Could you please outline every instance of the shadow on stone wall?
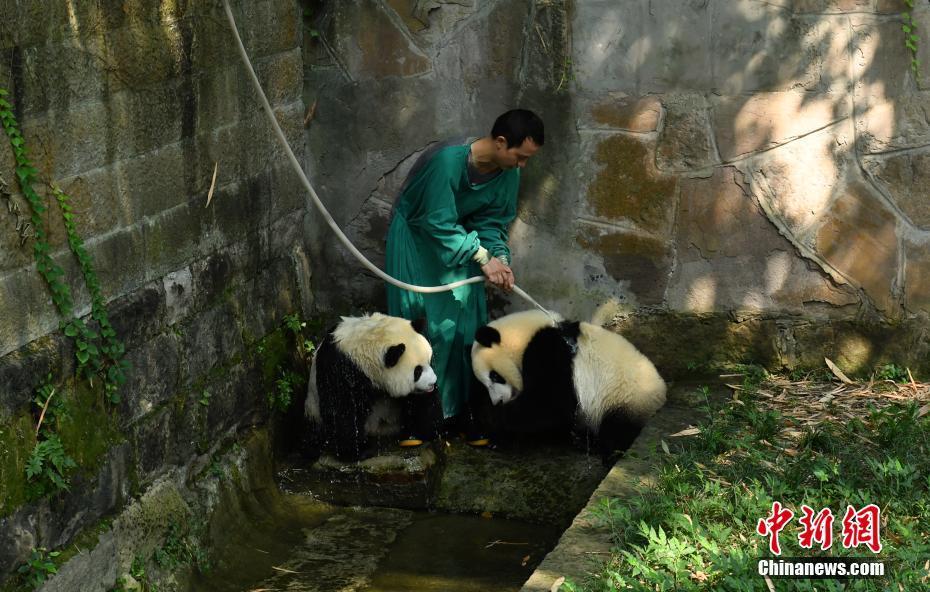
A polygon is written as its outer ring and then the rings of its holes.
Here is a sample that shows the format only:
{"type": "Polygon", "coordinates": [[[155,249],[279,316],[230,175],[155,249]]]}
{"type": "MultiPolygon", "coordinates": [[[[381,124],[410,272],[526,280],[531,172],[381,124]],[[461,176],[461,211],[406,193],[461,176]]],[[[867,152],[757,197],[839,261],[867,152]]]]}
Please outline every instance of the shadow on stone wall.
{"type": "MultiPolygon", "coordinates": [[[[695,319],[674,322],[688,347],[669,346],[669,371],[680,371],[691,358],[755,361],[791,367],[832,355],[860,371],[890,359],[916,364],[929,348],[919,322],[926,317],[930,294],[922,279],[927,240],[927,211],[921,198],[930,138],[926,62],[921,80],[914,77],[900,24],[904,3],[890,0],[678,0],[642,2],[526,0],[471,1],[355,0],[348,2],[314,2],[308,24],[320,34],[308,37],[305,97],[319,106],[310,130],[310,168],[353,235],[380,262],[390,205],[408,166],[429,142],[461,133],[481,134],[497,113],[516,104],[538,110],[547,122],[547,144],[525,171],[519,214],[511,233],[518,283],[541,302],[569,316],[585,318],[607,297],[616,297],[661,331],[666,317],[695,319]],[[753,347],[729,347],[744,332],[753,347]],[[720,330],[707,333],[706,318],[720,330]]],[[[381,284],[364,274],[340,272],[358,267],[334,246],[325,229],[317,253],[349,280],[328,281],[322,305],[382,308],[381,284]]],[[[913,17],[930,25],[930,7],[920,6],[913,17]]]]}

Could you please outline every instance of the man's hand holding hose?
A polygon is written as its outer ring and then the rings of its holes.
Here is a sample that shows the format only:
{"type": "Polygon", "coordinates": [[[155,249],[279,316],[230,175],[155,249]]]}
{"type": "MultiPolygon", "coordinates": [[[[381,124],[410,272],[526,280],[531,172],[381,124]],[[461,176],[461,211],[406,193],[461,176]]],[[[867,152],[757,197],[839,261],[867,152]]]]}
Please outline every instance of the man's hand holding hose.
{"type": "Polygon", "coordinates": [[[486,264],[481,266],[481,270],[489,282],[506,292],[510,292],[513,289],[515,282],[513,273],[510,267],[506,265],[499,259],[495,257],[491,257],[486,264]]]}

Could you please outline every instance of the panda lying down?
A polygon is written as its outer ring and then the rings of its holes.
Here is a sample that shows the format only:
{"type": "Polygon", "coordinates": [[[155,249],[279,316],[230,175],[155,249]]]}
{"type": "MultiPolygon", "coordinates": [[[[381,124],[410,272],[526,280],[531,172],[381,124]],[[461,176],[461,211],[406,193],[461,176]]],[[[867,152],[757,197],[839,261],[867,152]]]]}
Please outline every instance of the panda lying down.
{"type": "Polygon", "coordinates": [[[531,310],[508,315],[493,321],[477,330],[472,350],[472,363],[475,377],[486,388],[493,405],[522,410],[508,416],[507,426],[533,415],[548,427],[572,432],[599,451],[606,461],[616,451],[623,451],[630,447],[645,423],[666,401],[666,385],[651,362],[623,337],[595,324],[551,318],[541,311],[531,310]]]}

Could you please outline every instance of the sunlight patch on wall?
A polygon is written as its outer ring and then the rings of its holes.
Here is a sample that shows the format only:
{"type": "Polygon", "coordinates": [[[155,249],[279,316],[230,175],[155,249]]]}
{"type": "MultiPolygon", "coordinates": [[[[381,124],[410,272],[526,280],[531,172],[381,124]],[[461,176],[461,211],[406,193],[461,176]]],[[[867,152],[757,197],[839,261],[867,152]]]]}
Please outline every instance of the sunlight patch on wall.
{"type": "MultiPolygon", "coordinates": [[[[586,68],[594,72],[599,71],[607,58],[613,56],[614,52],[610,48],[610,44],[623,35],[623,31],[619,11],[612,10],[606,12],[595,27],[592,37],[592,42],[588,44],[585,53],[584,61],[586,68]]],[[[631,55],[642,55],[635,51],[631,51],[631,55]]],[[[638,67],[642,64],[634,64],[638,67]]]]}
{"type": "Polygon", "coordinates": [[[713,312],[715,307],[716,295],[717,290],[716,281],[713,277],[705,276],[694,280],[688,290],[685,301],[685,309],[692,312],[713,312]]]}
{"type": "Polygon", "coordinates": [[[766,294],[771,295],[782,289],[788,281],[792,265],[792,258],[787,252],[781,251],[773,253],[767,257],[765,265],[764,280],[764,288],[766,294]]]}

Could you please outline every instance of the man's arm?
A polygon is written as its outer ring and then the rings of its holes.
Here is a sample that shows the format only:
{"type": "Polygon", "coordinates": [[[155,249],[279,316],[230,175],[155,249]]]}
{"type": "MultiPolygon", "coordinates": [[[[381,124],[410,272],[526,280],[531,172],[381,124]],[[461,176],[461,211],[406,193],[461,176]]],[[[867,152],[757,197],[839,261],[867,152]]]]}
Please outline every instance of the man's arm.
{"type": "Polygon", "coordinates": [[[454,191],[460,172],[456,170],[457,164],[446,151],[439,151],[406,190],[421,193],[416,208],[408,214],[408,221],[421,229],[432,244],[442,263],[449,267],[463,266],[474,259],[481,245],[476,231],[468,231],[459,223],[454,191]]]}

